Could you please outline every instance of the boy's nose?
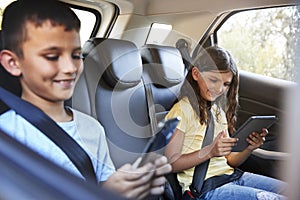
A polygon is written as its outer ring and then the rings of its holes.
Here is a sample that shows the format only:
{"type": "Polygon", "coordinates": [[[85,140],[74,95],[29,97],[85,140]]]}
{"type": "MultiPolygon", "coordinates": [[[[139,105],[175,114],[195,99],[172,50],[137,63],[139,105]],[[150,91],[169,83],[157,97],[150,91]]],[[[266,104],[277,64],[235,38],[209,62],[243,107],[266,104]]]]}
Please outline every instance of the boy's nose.
{"type": "Polygon", "coordinates": [[[71,59],[67,59],[63,62],[62,69],[64,73],[73,73],[77,71],[81,64],[82,63],[76,63],[71,59]]]}

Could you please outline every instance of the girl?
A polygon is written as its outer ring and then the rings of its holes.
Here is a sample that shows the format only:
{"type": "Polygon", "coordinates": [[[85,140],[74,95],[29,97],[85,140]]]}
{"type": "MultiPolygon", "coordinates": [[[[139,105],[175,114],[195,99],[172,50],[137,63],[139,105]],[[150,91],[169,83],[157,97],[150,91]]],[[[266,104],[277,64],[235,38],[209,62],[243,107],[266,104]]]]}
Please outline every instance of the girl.
{"type": "Polygon", "coordinates": [[[241,170],[234,169],[244,162],[253,150],[261,146],[267,133],[266,128],[260,133],[255,132],[251,133],[247,139],[249,146],[241,152],[231,152],[232,147],[237,142],[237,138],[230,138],[228,135],[233,133],[235,129],[236,117],[236,112],[238,105],[238,72],[236,64],[229,52],[222,48],[215,46],[202,50],[189,71],[181,90],[181,94],[178,101],[172,108],[166,117],[168,119],[179,116],[182,118],[171,140],[166,149],[166,155],[171,163],[173,168],[173,172],[177,172],[177,178],[184,191],[189,191],[189,187],[192,182],[195,166],[209,160],[209,164],[200,196],[192,197],[199,199],[278,199],[286,198],[280,194],[286,189],[286,183],[272,178],[240,171],[241,170]],[[211,144],[201,149],[201,147],[204,137],[208,119],[208,114],[211,110],[213,116],[214,130],[214,138],[211,144]],[[226,175],[227,181],[223,182],[220,187],[214,187],[207,183],[218,180],[212,177],[226,175]]]}

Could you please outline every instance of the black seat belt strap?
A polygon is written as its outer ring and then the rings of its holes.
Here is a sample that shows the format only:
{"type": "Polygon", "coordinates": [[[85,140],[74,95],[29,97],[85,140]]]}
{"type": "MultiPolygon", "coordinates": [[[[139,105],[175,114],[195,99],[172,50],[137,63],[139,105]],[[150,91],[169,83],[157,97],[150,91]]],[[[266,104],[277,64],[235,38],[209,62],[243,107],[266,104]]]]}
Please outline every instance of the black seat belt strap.
{"type": "Polygon", "coordinates": [[[144,86],[146,94],[146,98],[148,111],[150,122],[152,136],[153,135],[156,133],[158,124],[156,117],[155,105],[153,95],[151,86],[151,82],[149,78],[144,76],[143,79],[144,86]]]}
{"type": "Polygon", "coordinates": [[[37,128],[56,144],[59,148],[60,147],[74,164],[86,180],[96,183],[96,176],[90,158],[80,145],[60,127],[60,126],[41,110],[35,106],[0,87],[0,99],[8,106],[37,128]]]}
{"type": "MultiPolygon", "coordinates": [[[[204,162],[200,164],[199,164],[195,167],[192,184],[190,186],[190,190],[194,197],[198,197],[201,195],[201,191],[204,181],[206,173],[208,168],[209,162],[211,160],[208,160],[204,162]]],[[[212,143],[214,135],[214,122],[213,115],[210,110],[208,113],[208,121],[204,139],[201,149],[202,148],[212,143]]]]}

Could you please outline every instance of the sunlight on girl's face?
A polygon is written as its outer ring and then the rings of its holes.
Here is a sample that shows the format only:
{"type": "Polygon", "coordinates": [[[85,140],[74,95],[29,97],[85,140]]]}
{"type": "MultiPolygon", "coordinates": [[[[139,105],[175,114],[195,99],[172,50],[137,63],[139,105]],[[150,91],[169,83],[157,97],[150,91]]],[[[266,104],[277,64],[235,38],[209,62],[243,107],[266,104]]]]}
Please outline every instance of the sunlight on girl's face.
{"type": "Polygon", "coordinates": [[[193,77],[195,81],[197,81],[200,90],[200,94],[205,100],[210,101],[214,101],[219,97],[228,91],[232,81],[233,77],[233,76],[232,72],[228,71],[224,71],[224,72],[216,70],[201,72],[196,68],[194,68],[193,71],[193,77]]]}

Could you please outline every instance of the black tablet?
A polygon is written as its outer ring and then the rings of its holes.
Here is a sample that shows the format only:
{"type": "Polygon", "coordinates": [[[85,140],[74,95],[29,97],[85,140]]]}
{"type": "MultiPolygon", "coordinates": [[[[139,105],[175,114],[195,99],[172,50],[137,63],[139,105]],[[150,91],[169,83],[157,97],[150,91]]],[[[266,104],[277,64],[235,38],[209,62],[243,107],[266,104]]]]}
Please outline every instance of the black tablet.
{"type": "Polygon", "coordinates": [[[153,136],[150,138],[145,147],[142,154],[142,160],[139,165],[140,166],[141,166],[146,163],[149,157],[152,152],[160,153],[162,154],[166,146],[170,140],[180,120],[180,118],[178,117],[167,120],[164,120],[158,124],[157,133],[153,136]]]}
{"type": "Polygon", "coordinates": [[[249,145],[246,139],[252,132],[256,132],[260,133],[261,132],[263,128],[270,128],[277,120],[278,122],[278,117],[274,115],[270,115],[272,116],[252,116],[230,137],[239,138],[239,140],[236,145],[232,149],[233,152],[238,152],[243,150],[249,145]]]}

